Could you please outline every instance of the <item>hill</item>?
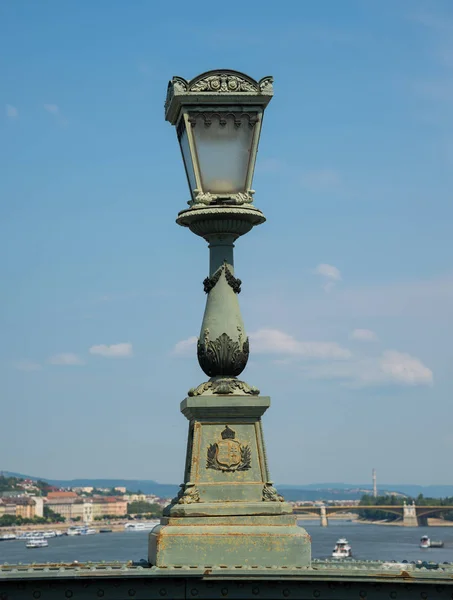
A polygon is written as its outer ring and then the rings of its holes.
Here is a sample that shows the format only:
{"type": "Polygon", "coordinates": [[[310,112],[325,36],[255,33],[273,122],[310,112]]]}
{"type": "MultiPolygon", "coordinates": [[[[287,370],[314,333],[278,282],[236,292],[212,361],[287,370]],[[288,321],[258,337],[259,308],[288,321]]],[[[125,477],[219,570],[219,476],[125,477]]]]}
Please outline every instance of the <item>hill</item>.
{"type": "MultiPolygon", "coordinates": [[[[2,471],[6,477],[15,477],[35,480],[39,479],[58,487],[80,487],[91,486],[99,488],[124,487],[133,492],[140,490],[146,494],[154,494],[163,498],[169,498],[175,496],[179,489],[179,485],[171,484],[162,484],[152,480],[114,479],[92,479],[84,478],[68,480],[51,479],[44,477],[39,477],[12,472],[2,471]]],[[[363,494],[371,492],[371,486],[367,484],[355,484],[334,482],[332,483],[323,483],[299,485],[289,484],[276,485],[288,501],[321,500],[359,500],[363,494]]],[[[436,485],[424,486],[412,484],[382,484],[378,486],[380,494],[397,493],[413,497],[423,494],[425,497],[442,498],[453,496],[453,485],[436,485]]]]}

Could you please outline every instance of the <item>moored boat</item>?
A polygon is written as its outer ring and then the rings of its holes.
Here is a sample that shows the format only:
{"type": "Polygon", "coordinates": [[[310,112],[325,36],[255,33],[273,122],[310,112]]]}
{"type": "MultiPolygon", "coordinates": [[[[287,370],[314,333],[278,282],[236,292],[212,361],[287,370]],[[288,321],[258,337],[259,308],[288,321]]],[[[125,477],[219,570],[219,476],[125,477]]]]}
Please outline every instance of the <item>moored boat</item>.
{"type": "Polygon", "coordinates": [[[334,549],[332,553],[332,558],[347,558],[352,556],[352,549],[348,542],[345,538],[340,538],[337,542],[334,549]]]}
{"type": "Polygon", "coordinates": [[[13,540],[17,539],[17,536],[15,534],[9,533],[11,534],[5,534],[1,536],[0,537],[0,541],[4,541],[13,540]]]}
{"type": "Polygon", "coordinates": [[[26,546],[28,548],[38,548],[47,547],[48,545],[48,541],[44,537],[40,537],[36,536],[37,537],[32,537],[27,541],[26,546]]]}
{"type": "Polygon", "coordinates": [[[144,522],[132,523],[128,523],[124,525],[125,530],[130,531],[140,531],[153,529],[156,525],[160,524],[160,520],[157,520],[153,521],[144,522]]]}

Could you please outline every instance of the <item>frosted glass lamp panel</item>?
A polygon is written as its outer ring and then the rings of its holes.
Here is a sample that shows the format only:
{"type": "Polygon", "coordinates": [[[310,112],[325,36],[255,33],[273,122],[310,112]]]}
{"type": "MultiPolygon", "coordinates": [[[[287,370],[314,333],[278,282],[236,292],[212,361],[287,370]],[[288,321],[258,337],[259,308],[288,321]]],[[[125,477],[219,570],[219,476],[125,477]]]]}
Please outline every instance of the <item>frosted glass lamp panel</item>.
{"type": "Polygon", "coordinates": [[[246,115],[239,116],[227,115],[213,115],[209,125],[205,122],[205,118],[201,115],[196,117],[196,121],[192,131],[194,136],[203,191],[221,195],[233,194],[245,191],[254,129],[250,124],[249,119],[246,115]]]}
{"type": "Polygon", "coordinates": [[[187,132],[185,128],[184,128],[181,135],[179,140],[185,166],[190,188],[191,194],[197,187],[195,175],[193,163],[188,140],[187,132]]]}

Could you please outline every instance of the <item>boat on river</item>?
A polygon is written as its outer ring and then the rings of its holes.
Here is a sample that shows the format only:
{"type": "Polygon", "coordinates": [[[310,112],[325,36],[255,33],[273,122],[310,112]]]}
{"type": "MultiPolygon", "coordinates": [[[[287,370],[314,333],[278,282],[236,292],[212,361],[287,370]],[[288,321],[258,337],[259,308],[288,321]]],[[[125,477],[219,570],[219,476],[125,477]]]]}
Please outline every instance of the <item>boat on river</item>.
{"type": "Polygon", "coordinates": [[[332,558],[348,558],[352,556],[352,549],[348,542],[346,538],[340,538],[337,542],[334,549],[332,553],[332,558]]]}
{"type": "Polygon", "coordinates": [[[76,526],[74,527],[69,527],[67,531],[67,535],[70,536],[75,536],[92,535],[97,533],[96,529],[87,527],[88,526],[76,526]]]}
{"type": "Polygon", "coordinates": [[[17,539],[17,536],[15,534],[9,533],[11,534],[5,534],[1,536],[0,537],[0,541],[4,541],[13,540],[17,539]]]}
{"type": "Polygon", "coordinates": [[[160,524],[160,520],[156,520],[152,521],[145,522],[131,523],[127,523],[124,527],[126,531],[139,531],[150,530],[154,528],[155,526],[160,524]]]}
{"type": "Polygon", "coordinates": [[[26,544],[26,548],[38,548],[47,547],[48,543],[47,539],[41,536],[42,537],[30,537],[26,544]]]}
{"type": "Polygon", "coordinates": [[[425,535],[421,537],[420,542],[420,547],[425,549],[430,548],[441,548],[444,546],[444,542],[440,540],[432,540],[426,535],[425,535]]]}

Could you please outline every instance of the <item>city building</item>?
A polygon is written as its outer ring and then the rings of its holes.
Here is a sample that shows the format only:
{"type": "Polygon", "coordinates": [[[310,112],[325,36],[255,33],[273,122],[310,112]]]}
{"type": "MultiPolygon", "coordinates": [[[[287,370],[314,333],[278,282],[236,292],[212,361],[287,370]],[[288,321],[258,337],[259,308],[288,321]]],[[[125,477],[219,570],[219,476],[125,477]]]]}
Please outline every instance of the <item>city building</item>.
{"type": "Polygon", "coordinates": [[[93,518],[106,516],[121,517],[127,514],[127,508],[128,502],[121,497],[100,497],[102,496],[92,498],[92,512],[93,518]]]}
{"type": "Polygon", "coordinates": [[[8,497],[0,499],[0,517],[4,515],[8,515],[30,519],[32,519],[36,516],[41,518],[43,515],[43,498],[21,495],[23,496],[18,496],[8,497]]]}

